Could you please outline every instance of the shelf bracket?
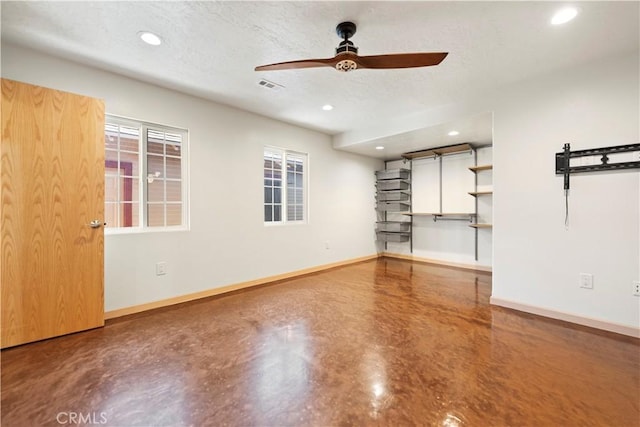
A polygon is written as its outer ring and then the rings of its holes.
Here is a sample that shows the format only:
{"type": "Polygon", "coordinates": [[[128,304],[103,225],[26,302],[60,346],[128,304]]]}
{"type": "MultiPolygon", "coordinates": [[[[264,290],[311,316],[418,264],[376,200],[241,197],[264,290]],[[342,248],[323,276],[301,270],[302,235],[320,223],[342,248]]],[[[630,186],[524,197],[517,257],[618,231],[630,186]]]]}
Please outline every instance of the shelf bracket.
{"type": "Polygon", "coordinates": [[[455,216],[447,216],[444,214],[433,214],[433,218],[434,222],[437,222],[439,218],[439,220],[464,221],[468,221],[471,223],[473,223],[474,214],[465,215],[455,216]]]}

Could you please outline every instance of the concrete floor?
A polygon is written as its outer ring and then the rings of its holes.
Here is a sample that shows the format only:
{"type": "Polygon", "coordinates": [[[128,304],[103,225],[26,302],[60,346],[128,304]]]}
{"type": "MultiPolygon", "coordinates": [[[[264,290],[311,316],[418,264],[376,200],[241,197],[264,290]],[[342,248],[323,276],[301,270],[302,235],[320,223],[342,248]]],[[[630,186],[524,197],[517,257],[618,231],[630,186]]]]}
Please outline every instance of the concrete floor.
{"type": "Polygon", "coordinates": [[[491,275],[399,260],[378,259],[236,293],[117,319],[98,329],[9,349],[2,352],[2,426],[86,425],[135,426],[343,426],[351,425],[510,426],[640,426],[640,340],[490,306],[491,275]]]}

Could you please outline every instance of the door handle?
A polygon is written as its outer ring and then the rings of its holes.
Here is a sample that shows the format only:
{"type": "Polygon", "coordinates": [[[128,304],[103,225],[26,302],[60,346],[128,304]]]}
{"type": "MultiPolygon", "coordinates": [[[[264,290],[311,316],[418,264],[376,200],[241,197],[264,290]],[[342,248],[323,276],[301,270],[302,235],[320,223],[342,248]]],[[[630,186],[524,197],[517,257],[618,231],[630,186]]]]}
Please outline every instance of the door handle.
{"type": "MultiPolygon", "coordinates": [[[[89,224],[90,227],[93,228],[100,228],[103,224],[103,223],[102,221],[98,220],[92,220],[89,224]]],[[[104,225],[106,225],[106,223],[104,223],[104,225]]]]}

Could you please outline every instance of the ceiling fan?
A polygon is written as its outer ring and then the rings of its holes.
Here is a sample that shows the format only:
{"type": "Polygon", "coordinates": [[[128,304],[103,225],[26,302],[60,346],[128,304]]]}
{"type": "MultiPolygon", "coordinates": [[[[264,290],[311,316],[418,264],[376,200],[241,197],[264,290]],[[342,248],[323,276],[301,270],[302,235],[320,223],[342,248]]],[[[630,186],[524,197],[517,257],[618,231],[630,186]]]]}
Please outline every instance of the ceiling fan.
{"type": "Polygon", "coordinates": [[[356,32],[356,25],[352,22],[341,22],[336,28],[336,32],[343,40],[336,49],[336,54],[333,58],[300,60],[270,64],[256,67],[255,71],[281,70],[320,67],[335,67],[337,71],[347,72],[359,69],[385,69],[408,68],[432,66],[440,64],[448,54],[447,52],[425,53],[412,53],[366,56],[359,56],[357,47],[349,40],[356,32]]]}

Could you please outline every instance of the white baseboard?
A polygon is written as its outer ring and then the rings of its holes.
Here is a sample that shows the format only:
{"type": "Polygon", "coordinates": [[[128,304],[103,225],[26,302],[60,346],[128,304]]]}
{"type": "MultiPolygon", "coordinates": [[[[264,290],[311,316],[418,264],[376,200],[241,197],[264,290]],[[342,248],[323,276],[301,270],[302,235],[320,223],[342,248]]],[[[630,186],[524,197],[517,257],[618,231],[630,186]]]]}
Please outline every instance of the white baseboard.
{"type": "Polygon", "coordinates": [[[155,309],[209,297],[265,284],[277,281],[296,277],[325,270],[357,263],[378,258],[378,254],[321,265],[291,272],[239,283],[206,290],[190,294],[181,295],[162,300],[106,311],[103,318],[107,320],[155,309]]]}
{"type": "Polygon", "coordinates": [[[415,256],[411,254],[403,254],[387,252],[382,252],[381,256],[385,257],[408,260],[452,267],[470,270],[488,272],[492,272],[492,267],[483,265],[475,264],[469,264],[445,261],[441,260],[419,257],[415,256]]]}
{"type": "Polygon", "coordinates": [[[568,313],[520,303],[491,296],[490,301],[491,304],[516,310],[541,316],[569,322],[593,328],[612,332],[637,338],[640,338],[640,328],[636,328],[629,326],[601,320],[588,317],[580,316],[568,313]]]}

